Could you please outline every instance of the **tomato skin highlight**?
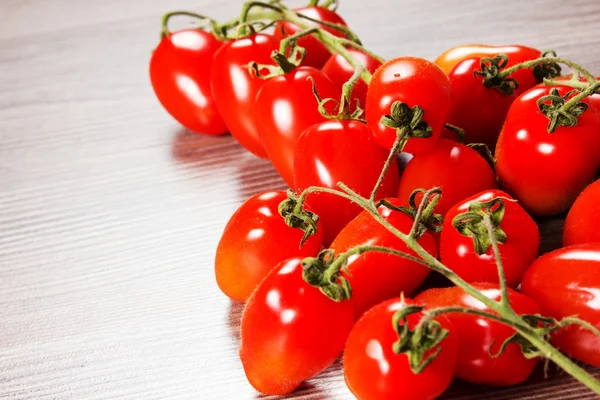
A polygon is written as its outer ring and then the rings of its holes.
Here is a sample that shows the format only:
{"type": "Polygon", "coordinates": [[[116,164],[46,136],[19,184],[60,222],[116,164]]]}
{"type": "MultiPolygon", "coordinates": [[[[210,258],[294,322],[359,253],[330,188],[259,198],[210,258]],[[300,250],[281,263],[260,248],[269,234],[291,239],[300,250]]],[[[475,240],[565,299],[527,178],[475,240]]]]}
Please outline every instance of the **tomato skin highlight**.
{"type": "Polygon", "coordinates": [[[340,354],[343,349],[345,341],[354,323],[352,304],[347,300],[336,302],[328,298],[318,289],[307,284],[302,278],[301,258],[292,258],[279,264],[260,284],[250,297],[242,316],[240,356],[247,378],[254,388],[263,394],[280,395],[289,393],[299,386],[303,381],[316,375],[328,367],[340,354]]]}
{"type": "Polygon", "coordinates": [[[223,44],[210,33],[197,29],[187,29],[171,33],[163,37],[153,53],[150,61],[149,70],[152,85],[155,93],[164,109],[184,127],[194,132],[210,135],[220,135],[226,133],[227,129],[218,111],[211,92],[210,85],[211,67],[213,63],[214,54],[223,44]]]}
{"type": "MultiPolygon", "coordinates": [[[[543,255],[534,262],[525,274],[522,284],[522,292],[532,298],[539,304],[542,314],[559,319],[575,315],[600,329],[600,243],[588,243],[575,245],[559,249],[543,255]]],[[[578,326],[571,325],[561,329],[553,334],[552,341],[554,345],[567,354],[576,359],[600,368],[600,338],[590,331],[578,326]]]]}
{"type": "Polygon", "coordinates": [[[577,198],[569,211],[565,221],[563,236],[563,246],[586,243],[600,243],[600,231],[598,228],[600,225],[600,216],[597,211],[598,204],[600,204],[600,180],[597,180],[585,189],[577,198]]]}
{"type": "MultiPolygon", "coordinates": [[[[303,257],[316,256],[320,250],[322,241],[321,226],[318,222],[318,228],[316,233],[308,238],[300,249],[300,243],[303,233],[300,229],[292,228],[286,225],[284,219],[279,215],[278,210],[279,203],[287,198],[287,194],[282,191],[265,191],[254,196],[247,200],[231,217],[225,228],[217,248],[215,260],[215,271],[217,283],[222,292],[232,299],[242,302],[246,301],[252,292],[269,272],[280,262],[290,257],[303,257]]],[[[311,210],[308,205],[306,209],[311,210]]]]}

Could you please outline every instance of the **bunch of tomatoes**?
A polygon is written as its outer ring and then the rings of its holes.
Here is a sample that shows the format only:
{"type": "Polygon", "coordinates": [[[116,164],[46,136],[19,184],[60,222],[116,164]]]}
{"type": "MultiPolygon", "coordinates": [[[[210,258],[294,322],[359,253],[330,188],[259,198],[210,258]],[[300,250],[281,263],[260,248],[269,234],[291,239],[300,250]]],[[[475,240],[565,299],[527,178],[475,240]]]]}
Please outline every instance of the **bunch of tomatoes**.
{"type": "Polygon", "coordinates": [[[228,132],[255,156],[269,159],[291,190],[260,192],[245,202],[228,221],[216,252],[215,269],[218,286],[232,300],[246,303],[242,318],[240,357],[248,380],[260,393],[287,394],[332,364],[343,353],[345,383],[358,399],[432,399],[442,394],[455,377],[478,384],[515,385],[527,379],[542,358],[549,358],[598,393],[600,384],[563,355],[600,368],[600,217],[594,208],[600,200],[600,181],[593,182],[600,166],[600,94],[597,79],[579,65],[527,46],[464,45],[446,51],[434,62],[406,55],[386,62],[363,47],[329,3],[290,10],[278,2],[245,4],[240,18],[221,25],[207,18],[212,29],[197,28],[168,32],[167,21],[174,13],[165,16],[162,39],[151,57],[150,72],[153,88],[163,107],[188,130],[215,136],[228,132]],[[559,215],[567,211],[562,248],[538,257],[540,234],[534,217],[559,215]],[[433,269],[450,280],[452,286],[422,290],[422,283],[433,269]],[[561,76],[561,63],[574,69],[573,75],[561,76]],[[261,17],[250,17],[251,6],[267,12],[261,17]]]}

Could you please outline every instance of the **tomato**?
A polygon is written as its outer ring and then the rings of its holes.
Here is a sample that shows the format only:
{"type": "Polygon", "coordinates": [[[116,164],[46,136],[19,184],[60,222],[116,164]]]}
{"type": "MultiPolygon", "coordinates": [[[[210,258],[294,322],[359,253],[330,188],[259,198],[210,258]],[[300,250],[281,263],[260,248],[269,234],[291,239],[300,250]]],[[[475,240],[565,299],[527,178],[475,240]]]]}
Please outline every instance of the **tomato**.
{"type": "MultiPolygon", "coordinates": [[[[310,186],[321,186],[337,189],[337,182],[343,182],[362,196],[369,197],[388,156],[388,152],[376,143],[371,134],[371,130],[364,124],[357,121],[341,120],[323,122],[309,127],[299,138],[295,148],[294,165],[295,187],[302,191],[310,186]]],[[[331,194],[315,192],[307,196],[308,203],[319,217],[323,230],[324,244],[329,245],[344,226],[360,213],[361,208],[348,200],[331,194]]],[[[395,195],[399,181],[398,164],[393,160],[378,192],[378,198],[395,195]]]]}
{"type": "Polygon", "coordinates": [[[255,118],[256,112],[255,99],[258,92],[265,82],[248,69],[248,64],[254,61],[260,64],[273,64],[271,57],[272,52],[279,49],[279,40],[270,35],[256,33],[249,36],[228,42],[215,54],[211,75],[211,88],[216,105],[227,126],[228,130],[241,145],[257,156],[266,158],[266,153],[261,142],[259,135],[260,126],[255,118]]]}
{"type": "Polygon", "coordinates": [[[432,131],[430,138],[416,138],[408,140],[402,151],[414,154],[425,152],[433,147],[443,128],[450,105],[450,98],[451,86],[448,78],[439,67],[429,61],[415,57],[401,57],[386,62],[374,73],[367,92],[366,111],[367,124],[373,129],[376,140],[384,147],[391,149],[397,137],[396,129],[385,126],[381,122],[381,117],[390,114],[392,104],[398,100],[412,107],[419,105],[424,111],[423,121],[431,127],[432,131]]]}
{"type": "MultiPolygon", "coordinates": [[[[454,313],[445,314],[452,324],[455,333],[458,338],[458,354],[455,375],[461,379],[474,383],[498,386],[505,386],[517,384],[527,379],[535,368],[537,359],[527,359],[523,354],[519,345],[515,343],[509,344],[502,355],[494,357],[489,354],[497,354],[500,349],[501,344],[515,333],[514,329],[499,322],[492,321],[486,318],[470,314],[454,313]]],[[[456,306],[491,312],[489,308],[482,303],[466,293],[459,287],[428,289],[415,298],[415,301],[430,308],[456,306]]],[[[535,301],[525,295],[509,288],[509,302],[517,314],[539,314],[539,308],[535,301]]],[[[484,283],[475,285],[486,297],[498,301],[501,297],[501,293],[496,284],[484,283]]]]}
{"type": "MultiPolygon", "coordinates": [[[[536,101],[541,97],[549,94],[552,88],[544,87],[532,89],[519,97],[510,108],[506,121],[499,138],[495,156],[497,160],[496,170],[501,186],[514,196],[531,213],[538,215],[555,215],[567,210],[581,191],[593,180],[599,165],[600,153],[600,138],[598,134],[600,119],[596,109],[586,100],[582,101],[590,107],[578,119],[577,125],[572,127],[559,126],[554,133],[548,133],[549,120],[538,108],[536,101]]],[[[556,85],[559,95],[564,96],[571,88],[556,85]]]]}
{"type": "MultiPolygon", "coordinates": [[[[348,260],[346,277],[349,281],[352,289],[352,296],[351,300],[354,305],[354,313],[357,318],[370,308],[382,301],[398,296],[402,292],[406,294],[412,293],[423,281],[429,273],[429,269],[421,264],[393,255],[379,252],[366,252],[348,260]]],[[[417,256],[405,243],[390,232],[372,217],[367,211],[363,211],[342,230],[330,247],[337,255],[359,245],[383,246],[417,256]]],[[[379,213],[391,224],[402,232],[408,234],[413,226],[413,219],[401,211],[394,211],[382,205],[378,207],[379,213]]],[[[438,251],[437,239],[432,232],[428,231],[419,240],[419,244],[428,252],[436,258],[438,251]]],[[[401,202],[397,199],[387,199],[393,206],[400,206],[401,202]]]]}
{"type": "Polygon", "coordinates": [[[575,244],[588,243],[600,243],[600,216],[597,211],[597,207],[600,202],[600,180],[597,180],[585,189],[576,200],[569,211],[565,221],[563,236],[563,245],[567,246],[575,244]]]}
{"type": "MultiPolygon", "coordinates": [[[[445,391],[452,381],[457,356],[458,338],[451,332],[440,344],[441,350],[438,356],[418,375],[411,371],[407,355],[394,353],[393,346],[399,339],[392,322],[395,313],[406,305],[415,303],[406,298],[404,302],[398,299],[392,299],[376,306],[362,316],[351,331],[344,350],[344,376],[349,389],[359,400],[400,400],[433,399],[439,396],[445,391]]],[[[408,315],[408,326],[413,328],[422,317],[421,313],[408,315]]],[[[443,328],[453,331],[451,324],[444,316],[436,318],[443,328]]],[[[434,349],[424,355],[429,356],[434,349]]]]}
{"type": "MultiPolygon", "coordinates": [[[[265,149],[274,167],[290,187],[294,186],[293,164],[294,160],[294,150],[298,139],[305,129],[315,124],[327,120],[318,111],[318,103],[312,91],[312,84],[310,78],[314,79],[315,85],[321,98],[328,98],[340,99],[341,91],[320,71],[311,67],[298,67],[290,72],[269,79],[257,95],[256,101],[255,112],[260,123],[260,136],[265,149]]],[[[333,112],[332,107],[327,110],[333,112]]],[[[328,106],[334,106],[330,102],[328,106]]]]}
{"type": "Polygon", "coordinates": [[[504,269],[507,286],[515,287],[520,283],[520,279],[529,265],[537,257],[540,240],[540,234],[536,223],[517,202],[508,200],[512,198],[506,193],[499,190],[488,190],[470,197],[453,206],[446,214],[442,230],[440,245],[441,261],[467,282],[498,282],[499,278],[493,250],[490,245],[485,253],[478,255],[475,250],[473,237],[462,235],[453,225],[453,219],[459,214],[467,212],[472,202],[488,202],[495,198],[504,198],[504,214],[498,227],[506,234],[506,241],[498,245],[504,269]]]}
{"type": "MultiPolygon", "coordinates": [[[[412,192],[417,189],[429,189],[436,187],[442,187],[442,195],[435,209],[436,213],[444,214],[456,203],[472,195],[487,189],[497,188],[494,172],[485,159],[471,148],[447,139],[440,139],[432,151],[414,156],[408,163],[403,173],[399,187],[398,198],[406,201],[412,192]]],[[[416,199],[420,202],[419,198],[419,194],[416,199]]]]}
{"type": "MultiPolygon", "coordinates": [[[[320,249],[322,241],[322,235],[319,223],[316,233],[308,238],[301,248],[300,244],[303,234],[302,230],[288,227],[278,211],[279,204],[288,198],[286,193],[281,191],[267,191],[258,194],[247,200],[232,216],[226,226],[217,248],[215,263],[216,280],[219,287],[228,297],[241,302],[246,301],[252,292],[269,272],[274,267],[280,262],[291,257],[301,257],[316,256],[320,249]]],[[[310,206],[305,208],[310,211],[310,206]]]]}
{"type": "MultiPolygon", "coordinates": [[[[536,301],[540,307],[543,315],[559,319],[575,315],[600,329],[600,243],[589,243],[570,246],[543,255],[534,262],[525,274],[522,285],[522,291],[536,301]]],[[[600,368],[600,339],[593,332],[578,326],[571,325],[556,332],[553,337],[553,343],[564,352],[576,359],[600,368]]]]}
{"type": "Polygon", "coordinates": [[[210,33],[199,29],[187,29],[165,35],[154,51],[150,63],[150,75],[153,88],[157,97],[166,111],[182,125],[191,131],[212,135],[219,135],[225,133],[227,129],[218,111],[210,89],[210,75],[215,53],[223,44],[210,33]]]}
{"type": "MultiPolygon", "coordinates": [[[[331,55],[331,54],[324,44],[314,37],[311,35],[299,38],[298,45],[306,50],[306,54],[302,64],[306,66],[311,66],[317,68],[322,68],[331,55]]],[[[306,7],[293,9],[298,13],[316,20],[337,24],[346,27],[346,22],[335,12],[326,8],[317,6],[310,6],[306,7]]],[[[286,21],[275,24],[274,35],[281,39],[299,32],[303,29],[289,22],[286,21]]],[[[306,22],[317,27],[321,28],[338,37],[344,37],[345,35],[342,31],[306,20],[306,22]]]]}
{"type": "Polygon", "coordinates": [[[250,297],[242,314],[240,356],[247,378],[254,388],[265,394],[280,395],[291,392],[303,381],[312,377],[328,367],[340,354],[354,322],[352,304],[346,300],[336,302],[328,298],[317,288],[309,285],[302,278],[301,258],[292,258],[279,264],[261,283],[250,297]]]}

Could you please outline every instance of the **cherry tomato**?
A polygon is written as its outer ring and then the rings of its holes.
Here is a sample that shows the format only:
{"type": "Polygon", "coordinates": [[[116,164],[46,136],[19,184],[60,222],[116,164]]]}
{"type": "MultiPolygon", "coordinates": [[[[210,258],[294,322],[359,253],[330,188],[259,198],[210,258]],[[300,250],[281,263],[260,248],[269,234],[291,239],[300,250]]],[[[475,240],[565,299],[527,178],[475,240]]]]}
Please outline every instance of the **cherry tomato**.
{"type": "Polygon", "coordinates": [[[150,63],[150,75],[153,88],[157,97],[165,109],[182,125],[191,131],[212,135],[219,135],[225,133],[227,129],[218,111],[210,89],[210,75],[215,53],[223,44],[210,33],[199,29],[188,29],[168,34],[163,37],[153,53],[150,63]]]}
{"type": "Polygon", "coordinates": [[[354,322],[352,304],[346,300],[335,302],[324,295],[319,289],[309,285],[302,279],[302,267],[300,258],[292,258],[279,264],[260,284],[250,297],[242,315],[240,356],[247,378],[254,388],[265,394],[280,395],[293,391],[301,382],[314,376],[329,366],[340,354],[354,322]]]}
{"type": "MultiPolygon", "coordinates": [[[[549,120],[538,108],[536,101],[541,97],[550,94],[550,87],[532,89],[519,97],[510,108],[505,124],[500,135],[496,152],[496,170],[501,186],[514,196],[531,213],[538,215],[555,215],[567,210],[581,191],[593,180],[599,165],[600,136],[598,136],[600,121],[599,115],[592,105],[579,117],[577,125],[572,127],[559,126],[553,134],[547,131],[549,120]]],[[[555,86],[562,97],[570,91],[569,87],[555,86]]],[[[582,103],[591,104],[585,98],[582,103]]]]}
{"type": "MultiPolygon", "coordinates": [[[[371,130],[365,124],[355,121],[341,120],[323,122],[309,127],[299,138],[295,148],[294,164],[295,185],[300,191],[315,185],[337,189],[337,182],[343,182],[362,196],[369,196],[378,178],[389,153],[376,143],[371,134],[371,130]]],[[[360,213],[361,208],[348,200],[331,194],[315,192],[309,195],[306,200],[319,217],[323,230],[324,245],[329,245],[344,226],[360,213]]],[[[399,181],[398,164],[393,160],[378,192],[378,198],[395,195],[399,181]]]]}
{"type": "Polygon", "coordinates": [[[390,114],[392,104],[396,101],[400,101],[411,107],[418,105],[424,110],[423,120],[432,128],[432,135],[428,138],[417,138],[408,140],[403,151],[414,154],[421,153],[429,150],[433,147],[443,128],[450,106],[450,98],[451,86],[448,78],[439,67],[429,61],[415,57],[401,57],[386,62],[374,73],[367,92],[366,109],[367,124],[373,129],[376,140],[384,147],[391,149],[397,137],[396,129],[389,128],[381,123],[381,117],[390,114]]]}
{"type": "MultiPolygon", "coordinates": [[[[436,319],[443,327],[451,332],[440,344],[441,350],[438,356],[419,374],[415,374],[410,368],[407,355],[394,353],[393,346],[399,339],[392,323],[393,315],[407,304],[415,304],[410,300],[391,299],[376,306],[362,316],[351,331],[344,350],[344,376],[349,389],[359,400],[400,400],[433,399],[441,395],[452,382],[457,357],[458,337],[452,333],[454,329],[448,319],[442,316],[436,319]]],[[[414,328],[421,318],[423,314],[412,314],[407,317],[409,327],[414,328]]],[[[431,353],[425,353],[426,358],[431,353]]]]}
{"type": "Polygon", "coordinates": [[[563,236],[563,245],[567,246],[575,244],[588,243],[600,243],[600,216],[597,211],[598,204],[600,204],[600,180],[597,180],[585,189],[575,201],[568,214],[565,221],[563,236]]]}
{"type": "MultiPolygon", "coordinates": [[[[458,339],[458,353],[455,376],[472,383],[500,386],[505,386],[517,384],[527,379],[535,368],[537,359],[527,359],[523,354],[519,345],[515,343],[509,344],[502,355],[494,357],[489,354],[497,354],[500,349],[501,344],[515,333],[514,329],[503,324],[476,315],[457,313],[445,314],[451,322],[458,339]]],[[[430,308],[456,306],[491,312],[489,308],[482,303],[466,293],[459,287],[428,289],[416,297],[415,301],[430,308]]],[[[539,308],[534,300],[509,288],[509,302],[517,314],[539,314],[539,308]]],[[[496,301],[501,298],[501,293],[496,284],[483,283],[474,285],[479,290],[487,297],[496,301]]]]}
{"type": "MultiPolygon", "coordinates": [[[[257,95],[255,112],[260,123],[260,133],[263,144],[272,163],[275,168],[290,187],[294,186],[293,164],[294,160],[294,150],[298,139],[305,129],[315,124],[327,120],[318,111],[318,103],[312,91],[312,84],[310,78],[312,78],[321,98],[329,98],[340,99],[341,93],[326,75],[317,69],[310,67],[299,67],[288,73],[269,79],[257,95]]],[[[328,111],[333,112],[333,103],[328,103],[328,111]]]]}
{"type": "MultiPolygon", "coordinates": [[[[447,139],[440,139],[432,151],[414,156],[408,163],[403,173],[399,187],[398,198],[406,201],[415,189],[429,189],[436,187],[442,187],[442,195],[435,209],[436,213],[444,214],[456,203],[472,195],[487,189],[497,188],[494,172],[484,158],[471,148],[447,139]]],[[[422,196],[420,193],[417,197],[417,205],[422,196]]]]}
{"type": "Polygon", "coordinates": [[[241,145],[257,156],[264,158],[267,156],[259,136],[260,126],[255,118],[256,113],[255,98],[260,89],[266,81],[255,76],[254,72],[249,72],[248,64],[254,61],[260,64],[273,64],[271,57],[272,52],[279,49],[279,40],[270,35],[256,33],[249,36],[228,42],[222,46],[215,55],[211,76],[211,88],[215,102],[225,122],[229,131],[241,145]]]}
{"type": "Polygon", "coordinates": [[[291,257],[301,257],[316,256],[320,250],[322,239],[320,223],[316,233],[308,238],[301,248],[300,244],[303,234],[301,230],[287,226],[277,210],[281,201],[287,199],[286,193],[281,191],[266,191],[253,196],[242,205],[232,216],[226,226],[217,248],[215,263],[215,270],[217,282],[220,288],[228,297],[241,302],[245,301],[266,275],[280,262],[291,257]]]}
{"type": "Polygon", "coordinates": [[[504,198],[504,214],[499,225],[500,229],[505,233],[507,238],[505,242],[498,245],[508,286],[515,287],[520,283],[520,279],[529,265],[537,256],[539,248],[540,236],[537,224],[533,220],[517,202],[508,200],[512,198],[507,194],[499,190],[488,190],[470,197],[453,206],[446,214],[442,230],[440,245],[441,261],[467,282],[491,282],[495,283],[499,282],[498,272],[492,247],[490,246],[484,254],[478,255],[474,249],[474,242],[472,237],[462,235],[452,224],[454,217],[468,211],[472,202],[487,202],[495,198],[504,198]]]}
{"type": "MultiPolygon", "coordinates": [[[[559,319],[575,315],[600,329],[600,243],[589,243],[570,246],[543,255],[534,262],[525,274],[522,285],[522,291],[536,301],[540,307],[543,315],[559,319]]],[[[564,352],[576,359],[600,368],[600,339],[593,332],[578,326],[571,325],[556,332],[553,338],[553,343],[564,352]]]]}

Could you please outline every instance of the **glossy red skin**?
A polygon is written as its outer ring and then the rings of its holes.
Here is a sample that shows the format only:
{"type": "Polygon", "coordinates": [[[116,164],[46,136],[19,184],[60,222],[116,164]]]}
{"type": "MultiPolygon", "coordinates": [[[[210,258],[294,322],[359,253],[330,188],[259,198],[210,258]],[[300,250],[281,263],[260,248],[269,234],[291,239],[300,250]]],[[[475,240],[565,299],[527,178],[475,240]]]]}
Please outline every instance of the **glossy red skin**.
{"type": "Polygon", "coordinates": [[[187,29],[165,35],[152,54],[149,68],[150,76],[154,92],[166,111],[182,125],[192,131],[209,135],[219,135],[225,133],[227,129],[218,111],[210,89],[210,77],[214,54],[223,44],[210,33],[199,29],[187,29]]]}
{"type": "MultiPolygon", "coordinates": [[[[493,189],[497,187],[494,173],[485,159],[473,149],[459,143],[446,139],[439,139],[434,149],[430,152],[414,156],[408,163],[401,178],[398,194],[398,198],[406,202],[413,191],[420,188],[428,190],[434,187],[441,187],[443,193],[435,209],[436,213],[445,214],[453,205],[466,198],[487,189],[493,189]]],[[[423,195],[418,195],[416,199],[420,199],[423,195]]]]}
{"type": "MultiPolygon", "coordinates": [[[[301,249],[299,244],[304,233],[300,230],[287,226],[277,210],[281,201],[287,199],[286,193],[282,191],[265,191],[254,196],[247,200],[231,217],[225,228],[217,248],[215,260],[215,270],[217,283],[222,292],[232,299],[244,302],[267,274],[280,262],[291,257],[303,257],[316,256],[320,250],[322,241],[321,225],[319,222],[317,232],[308,238],[301,249]]],[[[306,209],[311,210],[308,205],[306,209]]]]}
{"type": "MultiPolygon", "coordinates": [[[[306,50],[306,54],[304,59],[302,65],[318,68],[322,68],[329,58],[331,54],[323,44],[313,36],[309,36],[301,37],[298,41],[298,45],[306,50]]],[[[335,12],[326,8],[317,6],[309,6],[293,9],[298,13],[317,20],[337,24],[346,27],[346,22],[335,12]]],[[[299,27],[289,22],[280,22],[275,25],[274,35],[280,39],[302,31],[299,27]]],[[[306,22],[321,28],[338,37],[345,37],[344,33],[339,30],[319,24],[306,20],[306,22]]]]}
{"type": "Polygon", "coordinates": [[[255,118],[256,114],[255,98],[258,92],[263,86],[266,81],[255,76],[254,72],[250,72],[246,65],[254,61],[260,64],[273,64],[271,57],[272,52],[279,49],[279,40],[270,35],[257,33],[246,37],[228,42],[215,54],[211,76],[211,88],[216,105],[229,131],[240,144],[258,157],[266,158],[267,154],[261,142],[259,134],[260,127],[255,118]]]}
{"type": "MultiPolygon", "coordinates": [[[[365,124],[355,121],[339,121],[335,120],[320,123],[309,127],[300,137],[295,147],[294,162],[295,187],[302,191],[310,186],[321,186],[337,189],[337,182],[343,182],[360,195],[369,197],[388,156],[388,151],[378,145],[372,137],[370,129],[365,124]]],[[[341,197],[325,193],[312,193],[307,197],[307,201],[320,218],[320,222],[323,228],[323,237],[324,245],[329,245],[337,235],[362,209],[357,205],[341,197]]],[[[378,193],[378,198],[394,196],[399,183],[399,175],[397,163],[393,160],[378,193]]]]}
{"type": "MultiPolygon", "coordinates": [[[[440,248],[441,261],[468,283],[485,282],[498,283],[499,279],[493,251],[491,246],[486,253],[479,255],[475,253],[473,239],[458,232],[451,223],[457,215],[468,211],[470,203],[474,201],[486,202],[496,198],[511,199],[511,195],[496,189],[483,191],[462,201],[452,207],[446,214],[441,235],[440,248]]],[[[516,201],[504,200],[505,213],[499,227],[507,234],[507,241],[498,245],[503,265],[507,284],[512,287],[516,287],[525,271],[537,256],[539,250],[540,234],[536,223],[516,201]]]]}
{"type": "MultiPolygon", "coordinates": [[[[528,270],[524,277],[521,290],[536,301],[539,305],[543,315],[550,316],[558,319],[575,315],[600,329],[600,244],[596,243],[572,245],[543,255],[534,262],[528,270]]],[[[600,339],[590,331],[576,326],[569,326],[558,331],[552,338],[553,344],[572,357],[600,368],[600,339]]]]}
{"type": "Polygon", "coordinates": [[[335,361],[343,349],[345,341],[354,323],[352,304],[348,301],[335,302],[327,297],[318,289],[307,284],[302,278],[301,258],[293,258],[279,264],[261,283],[250,297],[242,315],[240,356],[247,378],[254,388],[264,394],[281,395],[291,392],[305,380],[317,375],[335,361]]]}
{"type": "Polygon", "coordinates": [[[600,203],[600,180],[597,180],[584,190],[575,201],[570,209],[565,221],[563,236],[563,246],[586,243],[600,243],[600,217],[597,208],[600,203]]]}
{"type": "Polygon", "coordinates": [[[433,148],[442,131],[450,106],[450,100],[451,86],[447,76],[438,66],[426,60],[415,57],[401,57],[386,62],[374,73],[367,92],[366,109],[367,124],[372,128],[376,139],[382,146],[391,149],[396,139],[396,130],[385,126],[380,121],[382,116],[390,114],[392,104],[396,101],[400,101],[412,107],[418,105],[424,109],[424,115],[423,119],[432,129],[432,135],[428,138],[409,139],[402,151],[414,154],[423,153],[433,148]]]}
{"type": "MultiPolygon", "coordinates": [[[[260,136],[265,149],[274,167],[290,187],[294,187],[294,152],[297,140],[306,129],[315,124],[327,120],[318,112],[317,101],[312,90],[312,85],[309,78],[313,78],[317,89],[321,98],[329,98],[339,99],[341,93],[328,77],[319,70],[311,67],[299,67],[288,73],[269,79],[257,96],[256,101],[255,112],[260,123],[260,136]]],[[[329,102],[328,112],[333,112],[333,103],[329,102]]]]}
{"type": "MultiPolygon", "coordinates": [[[[395,354],[392,349],[394,343],[398,340],[398,336],[392,325],[393,315],[404,306],[400,299],[392,299],[373,307],[359,319],[349,336],[344,351],[344,374],[346,383],[351,392],[360,400],[425,400],[438,398],[448,387],[452,381],[457,355],[458,339],[452,332],[440,343],[441,351],[437,358],[419,374],[415,374],[411,371],[406,354],[395,354]]],[[[413,314],[408,317],[409,326],[414,327],[422,317],[422,314],[413,314]]],[[[443,316],[435,319],[446,329],[454,330],[448,319],[443,316]]],[[[412,300],[406,299],[404,304],[414,304],[412,300]]]]}
{"type": "MultiPolygon", "coordinates": [[[[504,353],[498,357],[490,357],[490,348],[493,355],[498,352],[502,343],[515,333],[513,329],[499,322],[495,322],[479,316],[457,313],[445,314],[451,322],[458,339],[458,352],[455,376],[469,382],[497,386],[507,386],[517,384],[526,380],[535,368],[538,359],[529,359],[525,358],[518,344],[513,343],[508,345],[504,353]]],[[[453,306],[458,306],[490,312],[489,308],[479,301],[467,294],[459,286],[449,288],[435,288],[424,291],[414,300],[430,308],[453,306]]],[[[519,314],[539,314],[539,308],[535,301],[525,295],[509,288],[509,301],[514,310],[519,314]]],[[[501,296],[496,284],[482,283],[475,285],[485,296],[497,301],[501,296]]]]}
{"type": "MultiPolygon", "coordinates": [[[[559,127],[553,134],[547,133],[548,120],[539,110],[536,104],[538,98],[549,94],[550,87],[532,89],[519,97],[511,106],[496,149],[496,170],[500,184],[505,190],[519,200],[521,205],[534,215],[546,216],[555,215],[567,210],[581,191],[592,182],[598,169],[600,157],[600,137],[597,132],[600,125],[600,116],[594,107],[590,104],[587,111],[578,118],[578,124],[573,127],[559,127]]],[[[565,95],[571,88],[555,85],[561,95],[565,95]]]]}
{"type": "MultiPolygon", "coordinates": [[[[385,300],[398,297],[399,293],[410,295],[423,281],[429,273],[429,269],[422,265],[394,255],[377,252],[366,252],[358,256],[350,258],[347,265],[348,272],[347,276],[352,288],[352,301],[354,305],[354,313],[357,319],[370,308],[385,300]]],[[[358,245],[371,245],[387,247],[413,255],[417,256],[406,244],[391,233],[371,216],[367,211],[363,211],[342,230],[330,247],[338,255],[358,245]]],[[[413,219],[400,211],[394,211],[384,206],[379,206],[378,211],[389,223],[402,232],[408,234],[413,224],[413,219]]],[[[419,240],[419,244],[429,253],[436,257],[438,252],[438,244],[435,235],[428,230],[419,240]]],[[[386,199],[394,205],[400,206],[401,202],[397,199],[386,199]]]]}

